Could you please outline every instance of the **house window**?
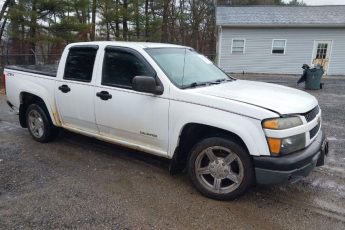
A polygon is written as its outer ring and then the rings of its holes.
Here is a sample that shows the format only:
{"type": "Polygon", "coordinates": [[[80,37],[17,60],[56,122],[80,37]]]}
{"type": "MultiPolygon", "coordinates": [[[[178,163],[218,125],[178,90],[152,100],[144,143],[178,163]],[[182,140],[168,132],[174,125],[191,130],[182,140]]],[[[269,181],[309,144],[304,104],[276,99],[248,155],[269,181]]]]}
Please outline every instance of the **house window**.
{"type": "Polygon", "coordinates": [[[272,44],[272,54],[285,54],[286,48],[286,40],[282,39],[273,39],[272,44]]]}
{"type": "Polygon", "coordinates": [[[232,54],[244,54],[245,48],[245,39],[233,39],[232,42],[232,54]]]}
{"type": "Polygon", "coordinates": [[[326,43],[319,43],[317,49],[316,59],[326,59],[327,55],[328,44],[326,43]]]}

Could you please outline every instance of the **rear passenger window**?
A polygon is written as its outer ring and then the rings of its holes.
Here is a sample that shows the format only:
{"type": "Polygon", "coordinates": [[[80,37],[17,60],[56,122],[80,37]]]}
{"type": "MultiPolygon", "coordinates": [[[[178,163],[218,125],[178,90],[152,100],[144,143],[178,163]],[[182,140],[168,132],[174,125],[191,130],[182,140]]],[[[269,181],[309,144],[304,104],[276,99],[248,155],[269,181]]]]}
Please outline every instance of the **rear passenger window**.
{"type": "Polygon", "coordinates": [[[93,69],[96,56],[97,52],[97,48],[93,47],[72,47],[69,52],[67,59],[65,68],[64,79],[85,82],[90,82],[92,78],[93,69]]]}
{"type": "Polygon", "coordinates": [[[105,53],[103,66],[102,81],[102,85],[116,86],[126,88],[132,88],[132,81],[135,76],[155,76],[154,72],[150,66],[138,55],[120,48],[119,49],[113,48],[107,48],[105,53]]]}

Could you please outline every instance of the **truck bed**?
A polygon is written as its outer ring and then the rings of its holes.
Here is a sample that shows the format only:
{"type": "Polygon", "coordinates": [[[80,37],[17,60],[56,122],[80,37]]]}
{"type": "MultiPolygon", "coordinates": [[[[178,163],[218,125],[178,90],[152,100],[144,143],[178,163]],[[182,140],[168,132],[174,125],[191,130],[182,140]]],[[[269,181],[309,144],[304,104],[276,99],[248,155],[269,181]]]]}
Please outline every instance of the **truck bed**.
{"type": "Polygon", "coordinates": [[[14,65],[10,66],[6,66],[5,68],[8,69],[20,71],[27,72],[31,73],[44,75],[52,77],[56,77],[57,73],[58,65],[21,65],[19,66],[14,65]]]}

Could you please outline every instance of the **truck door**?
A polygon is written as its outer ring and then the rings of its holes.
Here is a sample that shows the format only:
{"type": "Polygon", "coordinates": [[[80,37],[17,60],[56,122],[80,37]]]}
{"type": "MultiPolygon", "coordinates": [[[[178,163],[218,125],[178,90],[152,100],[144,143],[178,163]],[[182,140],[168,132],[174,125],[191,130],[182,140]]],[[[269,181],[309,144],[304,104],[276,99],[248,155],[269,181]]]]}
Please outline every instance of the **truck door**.
{"type": "Polygon", "coordinates": [[[95,123],[94,104],[94,79],[92,78],[94,70],[94,66],[98,48],[98,46],[72,46],[69,50],[68,56],[67,56],[65,68],[62,79],[57,80],[55,91],[56,100],[60,117],[64,127],[81,130],[93,133],[98,133],[98,129],[95,123]]]}
{"type": "Polygon", "coordinates": [[[166,94],[161,96],[138,92],[132,89],[132,79],[136,76],[156,76],[155,71],[141,55],[136,51],[129,48],[108,46],[104,51],[104,57],[103,70],[96,83],[95,104],[96,121],[101,135],[116,140],[121,143],[144,150],[148,150],[159,155],[166,155],[168,148],[168,120],[169,100],[167,96],[168,90],[166,90],[166,94]]]}

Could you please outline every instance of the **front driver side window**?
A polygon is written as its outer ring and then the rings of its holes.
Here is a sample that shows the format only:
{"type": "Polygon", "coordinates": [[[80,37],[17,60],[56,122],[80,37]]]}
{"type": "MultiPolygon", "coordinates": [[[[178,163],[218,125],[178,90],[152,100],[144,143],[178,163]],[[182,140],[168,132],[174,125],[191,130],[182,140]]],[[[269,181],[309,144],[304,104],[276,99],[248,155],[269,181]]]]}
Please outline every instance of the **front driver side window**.
{"type": "Polygon", "coordinates": [[[125,88],[132,88],[132,81],[135,76],[150,76],[154,77],[154,71],[140,58],[136,55],[131,52],[128,52],[122,49],[110,48],[106,50],[104,58],[102,78],[102,85],[115,86],[125,88]]]}

